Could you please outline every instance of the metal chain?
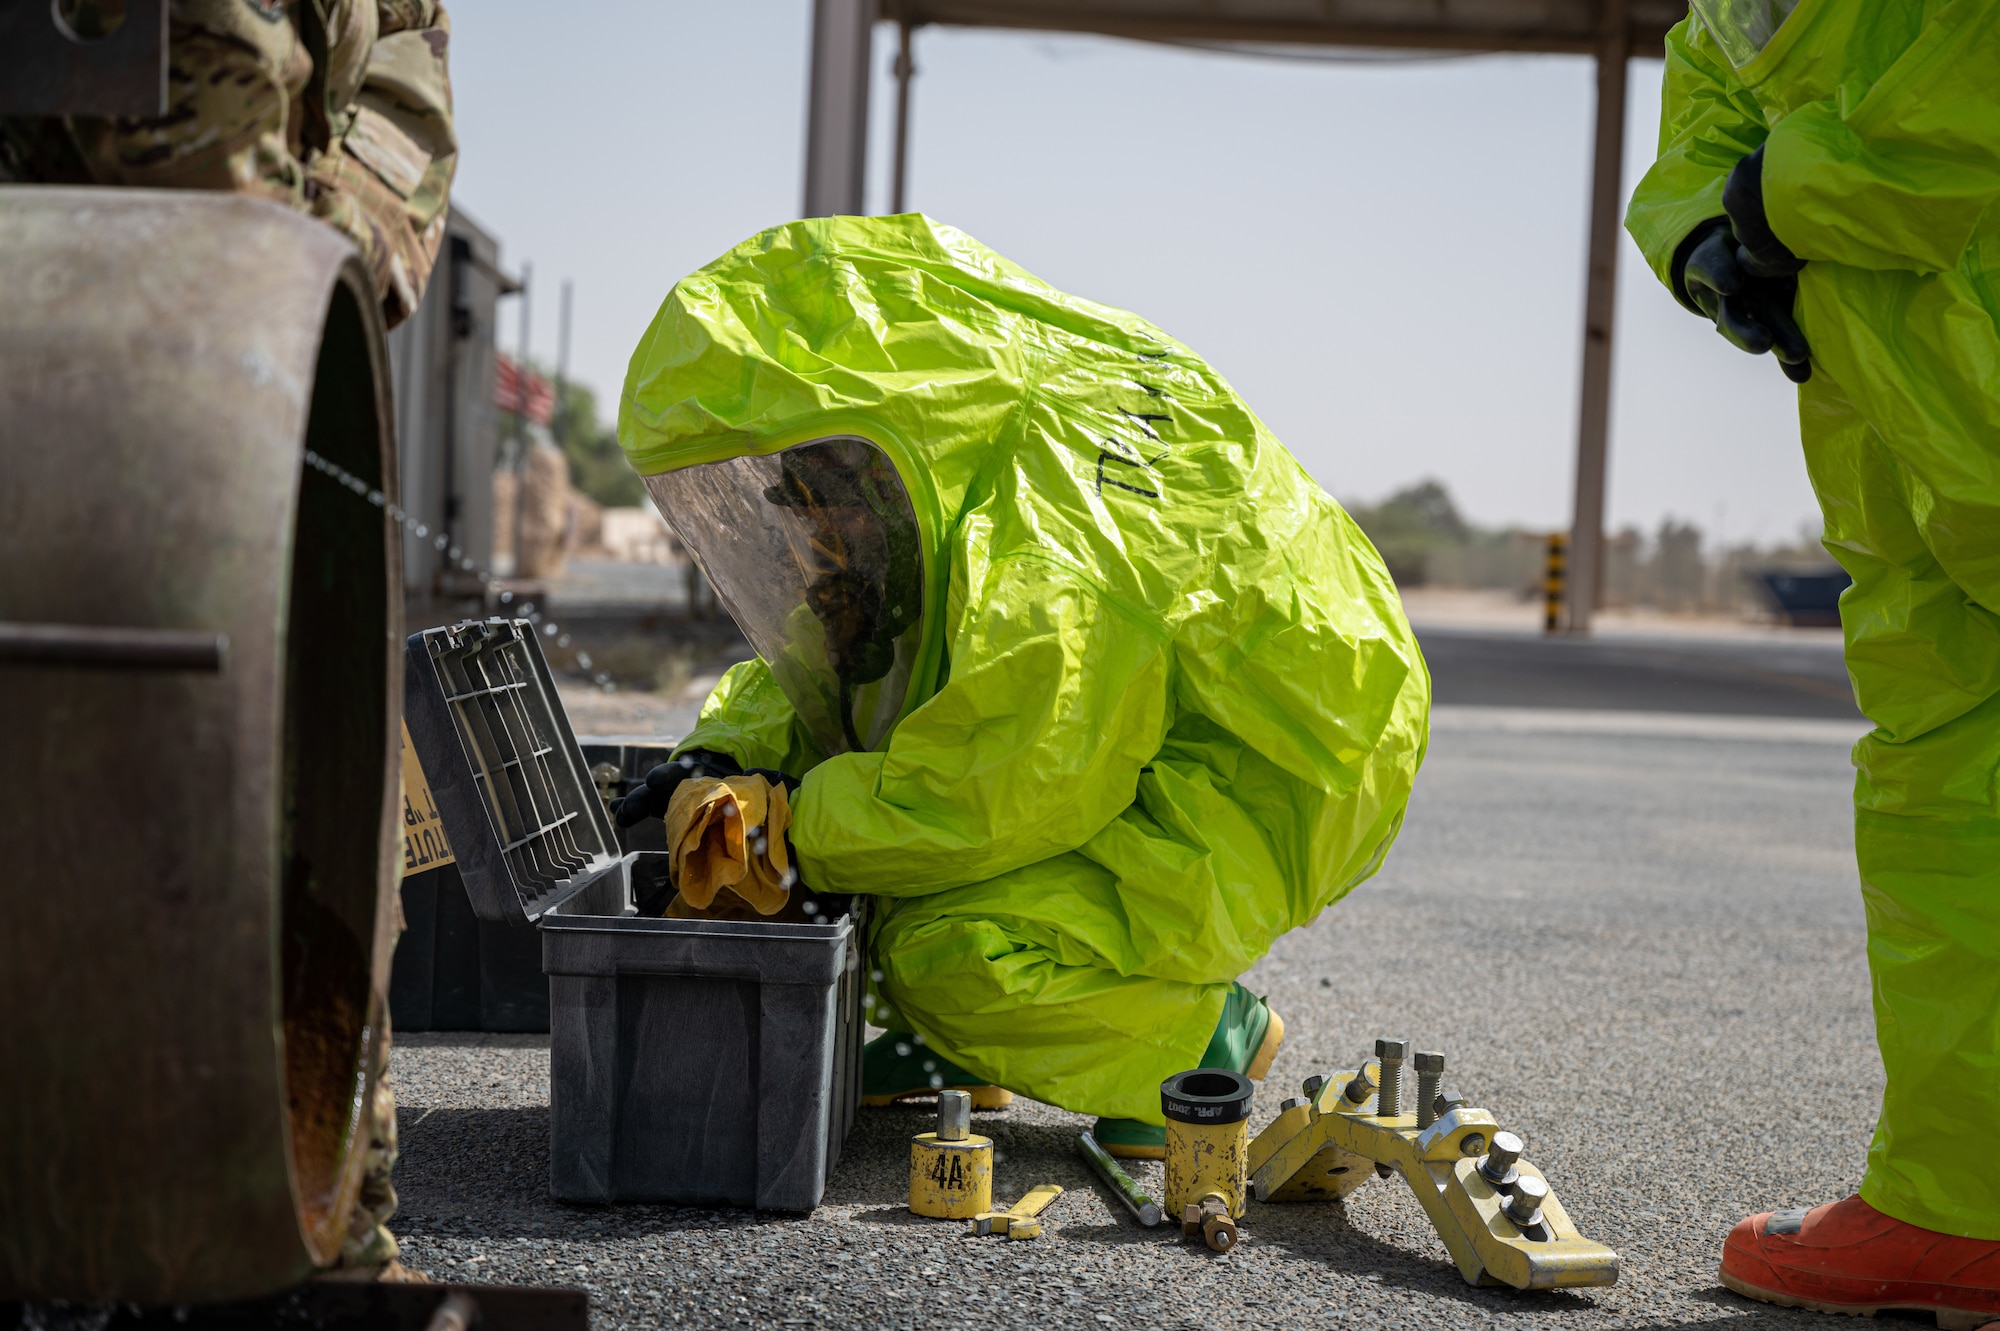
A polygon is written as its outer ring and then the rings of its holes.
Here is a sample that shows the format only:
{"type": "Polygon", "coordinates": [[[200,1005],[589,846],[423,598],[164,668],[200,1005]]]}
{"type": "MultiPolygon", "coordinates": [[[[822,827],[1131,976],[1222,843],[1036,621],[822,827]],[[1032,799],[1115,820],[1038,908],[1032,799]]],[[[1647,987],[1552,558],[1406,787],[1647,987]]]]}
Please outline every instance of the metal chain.
{"type": "MultiPolygon", "coordinates": [[[[366,481],[308,448],[303,454],[307,465],[385,513],[412,535],[431,544],[462,571],[472,573],[483,587],[495,581],[494,575],[471,558],[444,533],[433,535],[430,528],[366,481]]],[[[551,639],[557,648],[568,648],[572,639],[558,625],[541,614],[530,600],[515,606],[515,593],[503,588],[496,598],[512,617],[528,620],[545,638],[551,639]]],[[[591,679],[604,692],[616,692],[616,680],[606,671],[596,671],[591,679]]],[[[590,672],[594,664],[588,652],[577,652],[577,667],[590,672]]]]}

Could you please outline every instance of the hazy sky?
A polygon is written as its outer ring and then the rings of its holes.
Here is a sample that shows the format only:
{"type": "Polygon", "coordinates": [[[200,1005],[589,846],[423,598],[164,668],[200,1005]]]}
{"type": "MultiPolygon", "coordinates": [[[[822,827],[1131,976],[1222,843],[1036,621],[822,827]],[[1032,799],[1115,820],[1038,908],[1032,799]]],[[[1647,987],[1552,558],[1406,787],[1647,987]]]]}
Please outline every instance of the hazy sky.
{"type": "MultiPolygon", "coordinates": [[[[1212,361],[1330,492],[1367,500],[1428,475],[1445,480],[1467,514],[1486,524],[1567,525],[1575,438],[1593,75],[1585,58],[1512,56],[1329,64],[1251,59],[1096,38],[927,27],[917,33],[909,204],[959,227],[1063,289],[1141,313],[1212,361]]],[[[451,51],[462,156],[455,197],[501,240],[506,265],[534,264],[533,351],[554,360],[560,279],[575,282],[572,375],[598,389],[609,412],[631,351],[674,280],[800,208],[809,0],[598,4],[584,23],[525,0],[458,0],[451,51]]],[[[1680,516],[1730,541],[1788,539],[1817,517],[1799,453],[1793,392],[1771,359],[1740,355],[1660,288],[1628,240],[1621,256],[1608,517],[1614,527],[1680,516]]],[[[1659,63],[1632,66],[1626,191],[1650,162],[1657,130],[1659,63]]],[[[870,206],[887,208],[894,33],[878,29],[870,206]]],[[[511,308],[501,322],[510,352],[519,335],[511,308]]]]}

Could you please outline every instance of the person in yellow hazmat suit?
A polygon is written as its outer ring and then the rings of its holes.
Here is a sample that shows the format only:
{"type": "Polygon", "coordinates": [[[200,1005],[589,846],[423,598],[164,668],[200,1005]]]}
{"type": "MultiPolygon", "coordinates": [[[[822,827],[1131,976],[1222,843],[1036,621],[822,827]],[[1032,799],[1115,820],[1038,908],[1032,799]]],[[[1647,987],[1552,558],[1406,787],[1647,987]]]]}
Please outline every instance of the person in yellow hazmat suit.
{"type": "Polygon", "coordinates": [[[1990,0],[1914,4],[1827,0],[1700,0],[1668,37],[1660,154],[1631,201],[1626,225],[1661,280],[1740,348],[1774,352],[1797,389],[1806,462],[1825,517],[1825,545],[1853,577],[1840,609],[1856,701],[1875,727],[1856,747],[1855,828],[1878,1038],[1888,1080],[1859,1195],[1823,1206],[1749,1216],[1726,1237],[1720,1272],[1731,1289],[1763,1301],[1851,1314],[1901,1307],[1935,1312],[1940,1326],[1969,1327],[2000,1315],[2000,1161],[1987,1146],[2000,1119],[2000,3],[1990,0]]]}
{"type": "Polygon", "coordinates": [[[1161,1081],[1197,1065],[1264,1074],[1284,1024],[1237,981],[1269,948],[1378,869],[1398,829],[1427,738],[1429,679],[1382,561],[1359,530],[1206,363],[1140,318],[1058,292],[951,227],[910,216],[806,220],[762,233],[675,285],[632,359],[620,408],[620,442],[758,655],[726,674],[676,754],[618,807],[621,824],[662,814],[680,780],[755,768],[792,787],[792,848],[807,886],[879,898],[872,941],[879,1036],[864,1055],[864,1096],[876,1103],[963,1085],[991,1105],[1015,1091],[1098,1117],[1100,1140],[1126,1157],[1162,1154],[1161,1081]]]}

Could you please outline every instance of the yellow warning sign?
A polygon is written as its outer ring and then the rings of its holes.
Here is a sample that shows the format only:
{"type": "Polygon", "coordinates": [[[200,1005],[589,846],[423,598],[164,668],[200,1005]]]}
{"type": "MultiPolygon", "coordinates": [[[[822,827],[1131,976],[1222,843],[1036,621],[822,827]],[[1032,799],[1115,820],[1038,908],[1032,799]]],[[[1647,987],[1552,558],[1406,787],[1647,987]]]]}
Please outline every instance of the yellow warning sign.
{"type": "Polygon", "coordinates": [[[403,877],[454,862],[430,788],[416,755],[405,723],[402,728],[401,749],[403,805],[404,816],[403,843],[404,854],[403,877]]]}

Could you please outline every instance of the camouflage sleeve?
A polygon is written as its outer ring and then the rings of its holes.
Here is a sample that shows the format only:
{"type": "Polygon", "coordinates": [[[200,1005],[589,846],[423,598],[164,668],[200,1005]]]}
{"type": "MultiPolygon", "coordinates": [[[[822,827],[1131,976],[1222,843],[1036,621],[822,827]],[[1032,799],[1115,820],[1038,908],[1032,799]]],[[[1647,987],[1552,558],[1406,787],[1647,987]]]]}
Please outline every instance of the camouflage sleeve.
{"type": "Polygon", "coordinates": [[[377,0],[374,16],[378,30],[352,105],[342,117],[337,140],[307,161],[305,194],[312,212],[353,238],[375,277],[387,323],[392,327],[416,309],[441,244],[456,156],[447,61],[450,19],[436,0],[377,0]]]}
{"type": "Polygon", "coordinates": [[[456,156],[447,65],[449,19],[437,0],[327,0],[297,21],[284,0],[174,0],[170,9],[168,111],[158,118],[0,118],[0,180],[226,190],[263,196],[321,218],[353,240],[375,280],[390,327],[416,309],[441,241],[456,156]]]}
{"type": "Polygon", "coordinates": [[[304,181],[290,108],[309,82],[314,63],[280,0],[175,0],[171,10],[168,62],[168,109],[162,117],[81,117],[7,121],[0,130],[14,151],[0,150],[0,178],[161,188],[217,189],[256,194],[295,207],[302,206],[304,181]]]}

